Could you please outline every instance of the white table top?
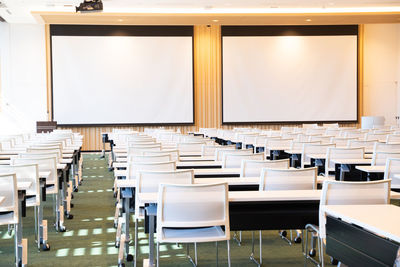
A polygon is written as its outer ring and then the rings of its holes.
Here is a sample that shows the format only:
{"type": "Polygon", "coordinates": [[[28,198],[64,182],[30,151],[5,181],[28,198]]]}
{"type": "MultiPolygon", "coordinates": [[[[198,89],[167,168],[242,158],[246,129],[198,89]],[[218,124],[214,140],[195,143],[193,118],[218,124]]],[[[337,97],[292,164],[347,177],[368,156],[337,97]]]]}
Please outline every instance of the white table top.
{"type": "Polygon", "coordinates": [[[336,164],[371,164],[372,160],[370,159],[365,158],[361,159],[362,158],[356,159],[346,159],[342,158],[344,159],[335,159],[329,160],[332,162],[336,164]]]}
{"type": "MultiPolygon", "coordinates": [[[[176,167],[188,167],[193,166],[195,169],[195,167],[210,166],[221,167],[222,163],[221,161],[179,161],[177,162],[176,163],[176,167]]],[[[114,162],[113,165],[114,168],[127,168],[128,164],[127,162],[114,162]]]]}
{"type": "Polygon", "coordinates": [[[339,218],[349,223],[355,224],[367,230],[400,243],[400,229],[399,225],[400,219],[400,207],[392,205],[328,205],[323,207],[323,210],[329,215],[339,218]]]}
{"type": "Polygon", "coordinates": [[[384,173],[385,169],[385,166],[381,165],[383,166],[371,166],[368,165],[364,166],[356,166],[356,170],[357,169],[364,172],[371,173],[384,173]]]}
{"type": "Polygon", "coordinates": [[[45,178],[46,179],[50,176],[51,172],[49,171],[40,171],[39,174],[40,179],[41,178],[45,178]]]}
{"type": "Polygon", "coordinates": [[[73,159],[71,158],[66,159],[68,158],[62,158],[64,159],[60,159],[60,163],[65,164],[71,164],[73,161],[73,159]]]}
{"type": "Polygon", "coordinates": [[[17,184],[18,190],[27,190],[32,186],[32,182],[23,182],[17,181],[17,184]]]}
{"type": "Polygon", "coordinates": [[[240,175],[241,169],[242,168],[217,168],[211,169],[211,168],[209,169],[194,169],[194,175],[217,175],[215,176],[222,175],[230,175],[235,176],[240,175]]]}
{"type": "MultiPolygon", "coordinates": [[[[319,200],[321,196],[322,190],[278,190],[274,191],[229,191],[228,197],[230,202],[240,202],[263,201],[308,201],[319,200]]],[[[157,193],[139,193],[138,198],[141,203],[157,203],[157,193]]],[[[400,193],[391,192],[391,199],[400,199],[400,193]]]]}
{"type": "Polygon", "coordinates": [[[213,161],[215,160],[215,156],[213,155],[211,156],[195,156],[191,157],[193,156],[180,157],[180,159],[178,159],[182,162],[189,161],[213,161]]]}
{"type": "Polygon", "coordinates": [[[67,166],[67,164],[59,163],[57,165],[57,169],[60,170],[64,170],[67,166]]]}
{"type": "Polygon", "coordinates": [[[287,149],[289,150],[285,150],[284,152],[290,154],[302,154],[302,149],[287,149]]]}
{"type": "Polygon", "coordinates": [[[0,160],[0,165],[10,165],[10,162],[12,161],[8,160],[0,160]]]}
{"type": "Polygon", "coordinates": [[[73,157],[73,153],[64,153],[62,154],[63,158],[67,158],[68,159],[73,157]]]}
{"type": "Polygon", "coordinates": [[[5,199],[5,197],[1,196],[0,197],[0,204],[2,204],[2,203],[5,199]]]}

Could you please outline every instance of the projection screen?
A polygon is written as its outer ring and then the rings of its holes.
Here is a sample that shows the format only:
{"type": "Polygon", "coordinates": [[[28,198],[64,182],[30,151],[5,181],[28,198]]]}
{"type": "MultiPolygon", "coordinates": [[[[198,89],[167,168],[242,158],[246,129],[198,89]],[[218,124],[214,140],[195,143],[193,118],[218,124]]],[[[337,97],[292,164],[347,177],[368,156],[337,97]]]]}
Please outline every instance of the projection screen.
{"type": "Polygon", "coordinates": [[[52,44],[52,81],[53,119],[62,125],[137,124],[194,124],[193,101],[193,27],[165,27],[135,26],[114,28],[107,26],[107,31],[91,31],[86,28],[78,32],[75,28],[71,31],[55,30],[51,40],[52,44]]]}
{"type": "Polygon", "coordinates": [[[280,122],[310,122],[357,121],[357,45],[358,39],[357,28],[352,26],[321,26],[317,28],[277,26],[259,28],[253,27],[227,27],[222,29],[223,95],[223,123],[280,122]]]}

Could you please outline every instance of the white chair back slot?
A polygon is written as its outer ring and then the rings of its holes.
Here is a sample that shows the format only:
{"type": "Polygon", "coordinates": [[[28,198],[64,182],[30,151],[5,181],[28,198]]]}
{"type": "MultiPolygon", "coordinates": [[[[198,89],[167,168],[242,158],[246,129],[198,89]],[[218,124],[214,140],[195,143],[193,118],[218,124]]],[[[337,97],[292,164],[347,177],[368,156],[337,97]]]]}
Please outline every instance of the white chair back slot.
{"type": "Polygon", "coordinates": [[[320,203],[319,222],[320,237],[325,239],[326,235],[325,223],[326,225],[326,217],[321,208],[326,205],[353,205],[384,204],[388,204],[390,200],[390,180],[386,180],[367,182],[344,182],[331,180],[333,181],[324,181],[322,191],[320,203]]]}
{"type": "Polygon", "coordinates": [[[341,148],[331,147],[327,149],[327,151],[325,163],[325,177],[328,177],[329,173],[329,171],[334,171],[335,169],[335,164],[332,160],[339,159],[363,159],[365,151],[364,147],[352,148],[341,148]]]}
{"type": "Polygon", "coordinates": [[[223,155],[222,164],[222,168],[240,168],[242,160],[264,160],[264,153],[251,154],[231,153],[224,153],[223,155]]]}
{"type": "Polygon", "coordinates": [[[174,171],[176,168],[176,162],[174,161],[171,161],[167,162],[129,162],[128,165],[127,169],[128,175],[127,179],[132,179],[136,177],[137,170],[138,171],[174,171]]]}
{"type": "Polygon", "coordinates": [[[290,159],[272,160],[252,160],[244,159],[241,163],[241,170],[240,177],[260,177],[262,168],[267,168],[272,169],[270,168],[283,169],[288,169],[290,166],[290,159]]]}
{"type": "Polygon", "coordinates": [[[331,139],[331,143],[335,144],[336,147],[347,147],[348,142],[352,140],[360,140],[359,138],[355,137],[334,137],[332,138],[331,139]]]}
{"type": "Polygon", "coordinates": [[[17,181],[15,173],[0,173],[0,196],[6,197],[0,205],[0,212],[13,212],[10,214],[0,215],[0,225],[10,224],[14,224],[18,223],[18,200],[17,181]]]}
{"type": "MultiPolygon", "coordinates": [[[[39,172],[38,165],[36,164],[25,164],[23,165],[0,165],[0,172],[4,173],[5,172],[14,173],[16,174],[16,178],[18,182],[30,182],[32,183],[31,187],[26,190],[26,195],[29,196],[35,196],[35,200],[33,204],[37,207],[40,203],[40,191],[39,176],[39,172]]],[[[28,201],[27,206],[30,206],[29,203],[28,201]]]]}
{"type": "Polygon", "coordinates": [[[342,131],[338,128],[327,128],[325,132],[326,137],[327,136],[331,136],[338,137],[340,135],[340,131],[342,131]]]}
{"type": "Polygon", "coordinates": [[[400,143],[394,143],[390,144],[379,142],[375,142],[373,150],[373,152],[399,152],[400,154],[400,143]]]}
{"type": "Polygon", "coordinates": [[[202,146],[206,143],[204,142],[188,142],[186,143],[177,143],[177,147],[181,154],[185,152],[191,152],[201,154],[202,148],[202,146]]]}
{"type": "Polygon", "coordinates": [[[374,152],[372,158],[371,166],[384,166],[386,163],[387,158],[400,158],[400,152],[374,152]]]}
{"type": "Polygon", "coordinates": [[[143,155],[144,151],[161,151],[161,144],[155,144],[153,145],[138,145],[130,147],[128,147],[128,155],[143,155]]]}
{"type": "Polygon", "coordinates": [[[308,143],[304,144],[303,145],[301,156],[301,168],[305,168],[303,167],[307,164],[310,164],[310,157],[307,155],[314,154],[321,154],[326,155],[327,149],[330,147],[335,147],[335,144],[306,144],[308,143]]]}
{"type": "Polygon", "coordinates": [[[335,137],[333,136],[328,136],[316,135],[312,135],[309,137],[309,141],[311,142],[315,141],[313,142],[318,142],[322,144],[327,144],[331,143],[331,138],[335,137]]]}
{"type": "Polygon", "coordinates": [[[298,141],[292,140],[290,148],[290,150],[302,150],[303,146],[303,144],[319,144],[322,142],[318,141],[298,141]]]}
{"type": "Polygon", "coordinates": [[[398,189],[400,189],[400,158],[387,158],[385,168],[384,177],[385,181],[387,179],[391,179],[391,188],[398,189]]]}
{"type": "Polygon", "coordinates": [[[215,149],[215,161],[221,161],[223,156],[223,153],[226,152],[231,153],[235,153],[235,151],[239,151],[241,150],[237,150],[234,145],[230,145],[228,146],[220,146],[215,149]]]}
{"type": "Polygon", "coordinates": [[[155,154],[153,155],[130,155],[128,158],[128,162],[133,162],[137,163],[144,162],[167,162],[171,161],[171,155],[169,154],[161,154],[159,155],[155,154]]]}
{"type": "Polygon", "coordinates": [[[364,147],[366,153],[369,152],[373,152],[374,144],[379,140],[367,140],[369,141],[361,140],[349,140],[347,146],[351,148],[356,147],[364,147]]]}
{"type": "Polygon", "coordinates": [[[387,136],[386,143],[390,144],[395,143],[400,143],[400,134],[390,134],[388,135],[387,136]]]}
{"type": "Polygon", "coordinates": [[[378,140],[380,142],[386,142],[387,136],[389,134],[383,133],[367,133],[365,136],[365,140],[378,140]]]}
{"type": "MultiPolygon", "coordinates": [[[[203,157],[206,156],[215,156],[216,149],[221,148],[222,148],[221,146],[217,145],[204,145],[206,144],[202,145],[202,149],[201,154],[203,157]]],[[[231,145],[227,147],[230,149],[234,149],[236,147],[232,145],[231,145]]]]}
{"type": "Polygon", "coordinates": [[[171,159],[171,161],[179,161],[179,151],[176,149],[164,149],[160,151],[152,150],[147,150],[143,151],[143,155],[170,155],[171,159]]]}
{"type": "Polygon", "coordinates": [[[136,193],[157,193],[161,183],[168,184],[194,184],[194,170],[186,170],[164,171],[149,171],[141,170],[137,172],[136,183],[136,193]]]}
{"type": "Polygon", "coordinates": [[[264,168],[261,173],[260,180],[260,184],[259,191],[282,190],[308,190],[317,189],[316,183],[317,179],[317,167],[311,167],[313,168],[297,169],[270,169],[264,168]]]}
{"type": "Polygon", "coordinates": [[[229,219],[228,196],[228,186],[226,182],[221,184],[186,185],[160,184],[158,196],[157,221],[157,235],[162,241],[162,229],[166,227],[169,228],[187,228],[200,227],[225,226],[225,236],[229,238],[229,219]]]}
{"type": "Polygon", "coordinates": [[[269,150],[280,149],[284,148],[289,149],[292,141],[293,139],[288,138],[284,139],[279,139],[271,138],[266,140],[265,147],[266,148],[265,151],[269,150]]]}

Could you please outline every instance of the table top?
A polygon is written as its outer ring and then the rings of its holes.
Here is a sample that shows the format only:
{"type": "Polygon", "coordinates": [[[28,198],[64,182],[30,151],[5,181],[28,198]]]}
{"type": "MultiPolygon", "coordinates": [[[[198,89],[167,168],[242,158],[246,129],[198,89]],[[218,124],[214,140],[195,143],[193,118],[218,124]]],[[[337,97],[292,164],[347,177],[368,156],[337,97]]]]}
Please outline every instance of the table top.
{"type": "Polygon", "coordinates": [[[373,166],[368,165],[364,166],[356,166],[356,170],[357,169],[364,172],[371,173],[384,173],[385,169],[385,166],[381,165],[383,166],[373,166]]]}
{"type": "Polygon", "coordinates": [[[67,166],[67,164],[62,163],[58,163],[57,165],[57,169],[60,170],[64,170],[67,166]]]}
{"type": "Polygon", "coordinates": [[[18,190],[27,190],[32,186],[32,182],[21,182],[17,181],[17,184],[18,190]]]}
{"type": "Polygon", "coordinates": [[[392,205],[329,205],[321,207],[327,214],[341,219],[346,222],[360,226],[367,230],[400,243],[400,229],[399,225],[400,219],[400,207],[392,205]]]}
{"type": "Polygon", "coordinates": [[[46,179],[50,176],[51,172],[49,171],[39,171],[39,177],[41,178],[45,178],[46,179]]]}
{"type": "Polygon", "coordinates": [[[209,169],[194,169],[194,175],[213,175],[217,176],[222,175],[226,176],[227,175],[231,175],[235,176],[240,175],[241,169],[242,168],[217,168],[211,169],[211,168],[209,169]]]}
{"type": "Polygon", "coordinates": [[[355,159],[357,158],[352,159],[348,159],[342,158],[344,159],[335,159],[329,160],[332,162],[336,164],[371,164],[372,160],[370,159],[365,158],[361,159],[362,158],[355,159]]]}
{"type": "MultiPolygon", "coordinates": [[[[212,160],[208,161],[180,161],[176,162],[176,167],[186,167],[186,168],[190,167],[197,168],[195,167],[213,166],[217,168],[221,168],[222,164],[222,162],[220,161],[215,161],[212,160]]],[[[127,162],[114,162],[113,165],[114,168],[127,168],[128,164],[127,162]]]]}
{"type": "Polygon", "coordinates": [[[73,160],[72,158],[62,158],[64,159],[60,159],[60,163],[63,164],[70,164],[74,161],[73,160]]]}

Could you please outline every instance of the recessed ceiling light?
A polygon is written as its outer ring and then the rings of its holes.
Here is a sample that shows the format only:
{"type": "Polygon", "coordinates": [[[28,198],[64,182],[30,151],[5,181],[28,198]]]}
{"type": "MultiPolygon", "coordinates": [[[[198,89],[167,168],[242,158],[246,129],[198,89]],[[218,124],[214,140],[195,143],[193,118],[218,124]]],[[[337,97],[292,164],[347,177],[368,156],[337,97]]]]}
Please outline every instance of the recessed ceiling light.
{"type": "Polygon", "coordinates": [[[306,19],[305,21],[309,22],[313,21],[311,19],[306,19]]]}
{"type": "Polygon", "coordinates": [[[215,22],[219,22],[219,20],[217,19],[215,19],[211,21],[215,22]]]}

